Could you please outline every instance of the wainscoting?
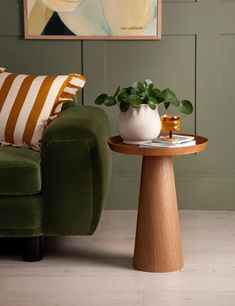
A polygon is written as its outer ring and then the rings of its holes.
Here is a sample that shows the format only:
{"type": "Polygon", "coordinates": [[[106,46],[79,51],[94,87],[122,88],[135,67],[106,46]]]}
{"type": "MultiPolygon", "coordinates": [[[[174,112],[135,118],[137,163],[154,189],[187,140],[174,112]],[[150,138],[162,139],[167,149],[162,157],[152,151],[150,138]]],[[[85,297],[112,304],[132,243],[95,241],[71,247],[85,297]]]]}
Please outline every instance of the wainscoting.
{"type": "MultiPolygon", "coordinates": [[[[175,90],[179,97],[190,99],[193,103],[195,108],[194,114],[190,116],[182,116],[182,131],[201,134],[209,138],[209,145],[206,151],[201,154],[194,156],[180,157],[175,160],[175,164],[179,203],[180,208],[189,209],[233,210],[235,206],[235,160],[234,123],[235,105],[234,101],[235,41],[235,1],[195,0],[164,1],[163,10],[163,36],[161,41],[83,41],[24,41],[23,36],[23,15],[22,0],[0,0],[0,46],[1,66],[5,66],[11,71],[17,71],[29,73],[63,73],[83,71],[88,77],[83,100],[84,104],[94,104],[94,100],[97,95],[105,91],[112,93],[119,84],[123,86],[138,80],[150,78],[161,88],[169,87],[175,90]]],[[[113,153],[114,165],[113,180],[107,209],[135,209],[137,205],[141,160],[136,157],[123,156],[113,153]]],[[[117,109],[107,109],[110,118],[112,134],[116,134],[117,109]]]]}

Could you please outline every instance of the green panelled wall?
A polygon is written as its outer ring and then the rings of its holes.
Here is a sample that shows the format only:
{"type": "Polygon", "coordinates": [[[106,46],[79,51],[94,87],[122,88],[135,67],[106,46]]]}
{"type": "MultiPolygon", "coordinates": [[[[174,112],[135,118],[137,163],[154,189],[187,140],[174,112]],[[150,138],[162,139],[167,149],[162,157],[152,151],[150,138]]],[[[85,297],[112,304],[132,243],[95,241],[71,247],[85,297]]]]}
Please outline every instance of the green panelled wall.
{"type": "MultiPolygon", "coordinates": [[[[84,94],[84,104],[93,104],[94,98],[100,93],[107,91],[112,93],[119,84],[124,86],[136,80],[143,80],[150,77],[159,87],[169,87],[175,90],[180,97],[190,99],[193,103],[196,111],[190,116],[182,116],[182,132],[196,132],[209,138],[209,145],[206,151],[197,155],[177,157],[175,161],[176,180],[179,206],[185,209],[230,210],[235,209],[235,143],[233,134],[235,130],[235,100],[234,95],[235,79],[234,75],[235,67],[235,1],[199,0],[172,0],[164,1],[163,10],[163,36],[161,41],[85,41],[83,45],[83,58],[81,54],[81,41],[27,41],[23,39],[23,13],[22,0],[0,0],[0,66],[7,66],[9,70],[30,73],[61,73],[81,71],[82,65],[88,78],[84,94]]],[[[133,209],[137,208],[141,159],[133,156],[120,155],[113,153],[113,177],[107,209],[133,209]]],[[[112,134],[116,134],[117,109],[107,109],[110,119],[112,134]]]]}

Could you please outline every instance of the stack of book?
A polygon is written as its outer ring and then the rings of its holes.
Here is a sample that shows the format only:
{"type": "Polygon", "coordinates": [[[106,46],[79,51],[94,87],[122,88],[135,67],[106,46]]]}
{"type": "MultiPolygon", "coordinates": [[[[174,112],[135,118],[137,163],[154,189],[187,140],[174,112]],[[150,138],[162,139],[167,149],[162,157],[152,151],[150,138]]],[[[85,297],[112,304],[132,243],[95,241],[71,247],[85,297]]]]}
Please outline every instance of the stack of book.
{"type": "Polygon", "coordinates": [[[167,136],[160,136],[160,137],[155,139],[150,142],[145,144],[141,144],[140,147],[151,147],[155,148],[159,147],[166,148],[172,148],[185,147],[192,146],[196,144],[196,140],[195,140],[194,136],[187,136],[174,134],[171,138],[167,136]]]}

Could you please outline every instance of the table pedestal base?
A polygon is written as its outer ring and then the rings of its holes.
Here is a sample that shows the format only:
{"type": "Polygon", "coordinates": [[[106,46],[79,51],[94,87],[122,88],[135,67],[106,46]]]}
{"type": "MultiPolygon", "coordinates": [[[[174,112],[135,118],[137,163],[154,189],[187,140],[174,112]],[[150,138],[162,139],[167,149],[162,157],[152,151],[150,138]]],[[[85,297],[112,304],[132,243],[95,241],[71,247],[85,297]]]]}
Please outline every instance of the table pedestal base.
{"type": "Polygon", "coordinates": [[[178,212],[173,165],[172,158],[168,156],[163,156],[157,157],[153,156],[144,156],[143,158],[139,204],[135,245],[134,258],[134,266],[136,269],[148,272],[170,272],[180,270],[183,266],[183,259],[178,212]]]}

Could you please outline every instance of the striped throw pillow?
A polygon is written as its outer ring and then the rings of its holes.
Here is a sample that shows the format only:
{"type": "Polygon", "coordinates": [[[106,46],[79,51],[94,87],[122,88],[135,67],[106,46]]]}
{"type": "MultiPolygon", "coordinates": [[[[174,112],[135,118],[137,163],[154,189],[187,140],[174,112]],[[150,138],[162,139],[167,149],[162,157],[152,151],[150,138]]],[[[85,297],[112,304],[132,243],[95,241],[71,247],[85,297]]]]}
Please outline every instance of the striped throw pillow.
{"type": "Polygon", "coordinates": [[[86,81],[85,77],[79,74],[75,74],[54,76],[37,76],[20,74],[5,72],[5,68],[0,68],[0,141],[1,145],[14,145],[24,147],[29,147],[39,149],[42,136],[49,118],[55,118],[60,112],[64,102],[75,98],[76,92],[84,86],[86,81]]]}

